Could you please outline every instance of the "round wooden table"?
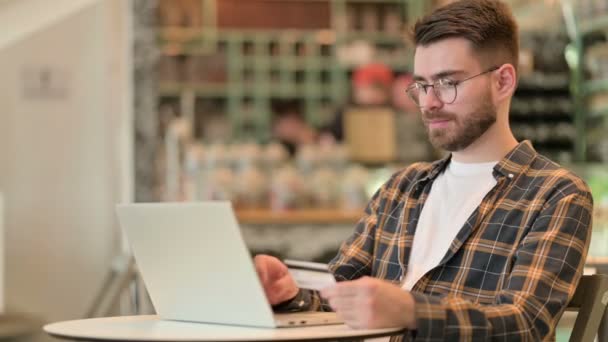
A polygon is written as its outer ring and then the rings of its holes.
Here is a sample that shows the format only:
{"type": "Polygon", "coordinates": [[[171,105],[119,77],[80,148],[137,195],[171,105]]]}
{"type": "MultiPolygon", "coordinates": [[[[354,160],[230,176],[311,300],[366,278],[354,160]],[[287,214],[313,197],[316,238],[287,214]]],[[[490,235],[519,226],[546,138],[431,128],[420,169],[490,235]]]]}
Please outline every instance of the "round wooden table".
{"type": "Polygon", "coordinates": [[[132,316],[88,319],[54,323],[44,326],[44,331],[54,337],[72,340],[133,341],[219,341],[223,342],[264,341],[315,341],[358,340],[368,338],[387,336],[403,333],[403,329],[399,328],[364,330],[360,329],[352,329],[342,324],[305,327],[283,328],[260,328],[224,325],[182,322],[162,320],[152,314],[144,316],[132,316]]]}

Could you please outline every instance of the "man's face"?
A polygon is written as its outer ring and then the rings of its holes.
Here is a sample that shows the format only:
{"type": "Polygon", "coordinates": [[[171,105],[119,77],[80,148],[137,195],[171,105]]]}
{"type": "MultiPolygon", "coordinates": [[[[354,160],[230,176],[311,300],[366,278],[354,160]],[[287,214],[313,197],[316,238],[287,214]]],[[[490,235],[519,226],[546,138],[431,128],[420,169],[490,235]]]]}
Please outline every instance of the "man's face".
{"type": "MultiPolygon", "coordinates": [[[[497,111],[492,96],[490,85],[491,72],[468,80],[456,86],[455,99],[453,103],[449,103],[454,97],[447,99],[439,99],[435,94],[432,88],[427,87],[427,93],[421,92],[420,99],[422,118],[431,142],[435,147],[453,152],[465,149],[485,133],[496,121],[497,111]]],[[[472,53],[471,45],[467,40],[460,38],[449,38],[424,46],[418,46],[416,50],[414,74],[415,81],[424,84],[432,84],[441,80],[449,84],[454,81],[458,82],[487,70],[494,65],[481,65],[478,58],[472,53]]]]}

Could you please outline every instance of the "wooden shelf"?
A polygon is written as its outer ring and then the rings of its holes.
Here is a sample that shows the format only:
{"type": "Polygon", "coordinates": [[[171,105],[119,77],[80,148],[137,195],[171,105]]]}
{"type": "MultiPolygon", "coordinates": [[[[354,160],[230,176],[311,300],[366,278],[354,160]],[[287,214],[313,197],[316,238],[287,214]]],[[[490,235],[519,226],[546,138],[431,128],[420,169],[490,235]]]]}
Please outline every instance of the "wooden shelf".
{"type": "Polygon", "coordinates": [[[354,224],[363,216],[363,210],[351,211],[344,211],[333,209],[312,209],[285,211],[278,211],[247,209],[249,210],[237,210],[236,214],[240,224],[280,224],[284,225],[297,224],[354,224]]]}
{"type": "MultiPolygon", "coordinates": [[[[181,14],[186,20],[173,20],[173,13],[162,13],[155,41],[169,62],[162,72],[159,97],[179,97],[185,90],[194,93],[194,101],[186,95],[181,102],[170,104],[175,107],[186,103],[196,111],[217,99],[226,100],[213,103],[214,111],[230,116],[229,140],[255,140],[262,142],[268,141],[274,103],[279,99],[292,99],[302,103],[301,113],[312,126],[323,126],[331,106],[344,103],[349,95],[349,78],[352,68],[340,60],[341,48],[348,48],[351,40],[366,40],[378,50],[378,57],[396,72],[410,70],[413,53],[409,53],[403,30],[397,29],[407,26],[430,8],[427,0],[297,0],[302,6],[298,15],[288,22],[274,16],[286,13],[284,5],[292,8],[291,0],[275,1],[257,1],[264,4],[265,22],[247,16],[243,6],[231,7],[246,1],[201,0],[203,4],[196,7],[196,11],[203,10],[203,18],[181,14]],[[364,3],[374,13],[383,16],[388,7],[397,15],[394,29],[372,31],[355,29],[353,23],[345,23],[348,28],[332,24],[348,16],[349,8],[364,3]],[[192,78],[189,71],[200,67],[200,80],[217,80],[225,72],[225,84],[204,83],[186,84],[192,78]],[[314,21],[300,19],[311,10],[310,3],[318,3],[312,7],[318,18],[314,21]],[[190,26],[172,26],[180,22],[188,22],[190,26]],[[400,58],[393,53],[402,50],[405,55],[400,58]],[[244,122],[255,125],[253,133],[244,122]],[[244,111],[242,102],[252,102],[244,111]],[[217,68],[206,63],[207,59],[217,64],[217,68]],[[189,55],[202,57],[195,59],[183,59],[189,55]]],[[[330,222],[336,215],[328,215],[330,222]]],[[[339,215],[337,221],[346,220],[339,215]]]]}
{"type": "Polygon", "coordinates": [[[228,93],[228,86],[224,83],[211,83],[191,84],[183,82],[162,82],[159,87],[159,94],[166,96],[176,96],[187,90],[192,91],[199,97],[205,96],[210,97],[226,97],[228,93]]]}
{"type": "Polygon", "coordinates": [[[178,96],[185,91],[192,91],[196,97],[209,98],[226,98],[233,97],[236,92],[241,96],[246,96],[262,98],[298,98],[305,97],[318,100],[331,97],[328,93],[329,86],[323,86],[311,87],[303,84],[299,85],[266,82],[250,83],[246,84],[241,82],[239,89],[232,85],[236,83],[201,83],[197,84],[182,82],[160,82],[159,91],[160,96],[178,96]]]}
{"type": "Polygon", "coordinates": [[[338,32],[338,38],[352,41],[359,40],[363,39],[369,41],[376,43],[393,44],[397,44],[406,45],[406,38],[405,32],[393,33],[376,32],[356,31],[348,31],[344,32],[338,32]]]}

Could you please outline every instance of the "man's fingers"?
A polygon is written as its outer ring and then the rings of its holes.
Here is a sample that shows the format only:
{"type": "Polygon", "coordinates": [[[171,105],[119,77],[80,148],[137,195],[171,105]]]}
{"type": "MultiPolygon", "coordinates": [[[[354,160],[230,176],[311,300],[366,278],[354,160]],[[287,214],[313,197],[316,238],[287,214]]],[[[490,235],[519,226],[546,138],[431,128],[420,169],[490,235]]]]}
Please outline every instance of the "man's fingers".
{"type": "MultiPolygon", "coordinates": [[[[285,294],[292,297],[296,295],[298,291],[298,287],[290,276],[286,276],[270,284],[269,288],[269,292],[273,292],[279,294],[285,294]]],[[[290,299],[286,298],[285,300],[290,299]]]]}
{"type": "Polygon", "coordinates": [[[296,296],[299,289],[298,288],[295,282],[287,270],[287,267],[278,259],[274,257],[266,255],[258,255],[254,257],[254,264],[267,298],[271,305],[275,305],[290,299],[296,296]]]}
{"type": "Polygon", "coordinates": [[[342,309],[334,310],[339,318],[347,325],[352,328],[358,329],[367,327],[366,318],[362,312],[356,308],[346,308],[342,309]]]}
{"type": "Polygon", "coordinates": [[[294,293],[290,290],[286,289],[280,289],[278,290],[269,290],[266,294],[268,301],[271,305],[276,305],[284,302],[296,296],[297,294],[297,289],[294,293]]]}
{"type": "Polygon", "coordinates": [[[266,287],[266,284],[268,280],[268,276],[267,267],[265,261],[265,260],[262,255],[259,255],[254,258],[254,263],[258,276],[264,287],[266,287]]]}
{"type": "Polygon", "coordinates": [[[328,301],[333,310],[337,312],[342,311],[350,311],[354,312],[358,309],[357,306],[356,302],[350,298],[338,297],[333,297],[328,301]]]}
{"type": "Polygon", "coordinates": [[[290,275],[286,275],[278,280],[271,283],[265,290],[268,301],[273,305],[278,304],[285,301],[290,299],[296,296],[299,290],[293,279],[290,275]]]}
{"type": "Polygon", "coordinates": [[[336,311],[336,315],[349,326],[353,326],[353,323],[357,321],[357,317],[356,315],[353,311],[349,310],[348,311],[342,310],[338,310],[340,311],[336,311]]]}
{"type": "Polygon", "coordinates": [[[288,270],[286,266],[278,259],[273,257],[269,257],[269,258],[265,260],[267,267],[268,275],[269,279],[274,280],[279,279],[288,274],[288,270]]]}
{"type": "Polygon", "coordinates": [[[288,273],[287,268],[280,260],[275,257],[267,255],[256,255],[254,258],[254,263],[257,271],[264,283],[268,282],[272,282],[280,278],[288,273]]]}
{"type": "Polygon", "coordinates": [[[285,288],[297,288],[297,285],[293,277],[288,273],[285,274],[285,275],[275,281],[273,284],[285,288]]]}
{"type": "Polygon", "coordinates": [[[355,297],[360,295],[365,289],[361,284],[354,281],[348,281],[346,282],[342,282],[338,283],[334,286],[331,286],[321,290],[320,293],[322,297],[328,299],[332,297],[355,297]]]}

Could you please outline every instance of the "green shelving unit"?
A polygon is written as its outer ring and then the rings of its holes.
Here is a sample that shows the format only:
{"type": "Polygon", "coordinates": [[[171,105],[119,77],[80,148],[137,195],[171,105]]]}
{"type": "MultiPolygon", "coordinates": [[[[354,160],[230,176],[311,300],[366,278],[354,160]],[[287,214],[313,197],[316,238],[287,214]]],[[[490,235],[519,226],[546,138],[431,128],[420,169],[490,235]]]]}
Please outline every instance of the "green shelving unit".
{"type": "Polygon", "coordinates": [[[608,79],[604,79],[606,80],[597,80],[587,81],[583,83],[582,94],[583,96],[587,96],[592,95],[599,92],[604,92],[608,91],[608,79]]]}
{"type": "Polygon", "coordinates": [[[608,118],[608,107],[599,110],[595,110],[590,112],[590,117],[593,118],[608,118]]]}
{"type": "Polygon", "coordinates": [[[608,108],[599,111],[590,109],[588,105],[588,101],[589,97],[603,92],[608,92],[608,79],[592,80],[587,80],[585,76],[585,68],[584,63],[587,46],[585,40],[589,35],[599,32],[608,32],[608,13],[602,13],[596,16],[592,19],[581,20],[577,15],[576,2],[571,0],[561,0],[563,13],[571,43],[565,51],[566,57],[571,70],[571,83],[570,87],[574,100],[575,111],[574,118],[577,134],[577,138],[575,142],[575,162],[584,162],[588,161],[588,145],[587,132],[590,119],[605,116],[608,112],[608,108]]]}
{"type": "MultiPolygon", "coordinates": [[[[288,27],[277,29],[227,29],[218,27],[216,22],[217,0],[200,0],[204,23],[199,27],[160,27],[158,40],[165,59],[215,58],[222,61],[222,67],[206,71],[215,74],[221,69],[221,80],[183,80],[191,76],[160,81],[159,89],[162,97],[180,97],[187,92],[193,94],[196,99],[222,99],[225,103],[224,113],[230,120],[234,140],[253,139],[266,142],[270,137],[273,100],[288,99],[298,101],[308,122],[314,126],[321,126],[334,115],[332,108],[347,103],[350,89],[349,76],[354,66],[343,64],[338,57],[338,49],[356,40],[363,40],[377,47],[408,50],[403,28],[397,32],[367,31],[345,27],[344,23],[354,8],[361,6],[397,9],[400,25],[404,28],[430,8],[429,0],[325,0],[330,10],[330,26],[326,29],[292,29],[288,27]]],[[[409,70],[411,66],[411,55],[404,53],[403,57],[384,61],[397,72],[409,70]]],[[[180,113],[194,117],[195,113],[180,113]]]]}
{"type": "Polygon", "coordinates": [[[589,34],[596,31],[601,30],[608,30],[608,13],[607,15],[598,17],[590,20],[585,21],[580,23],[580,33],[583,35],[589,34]]]}

